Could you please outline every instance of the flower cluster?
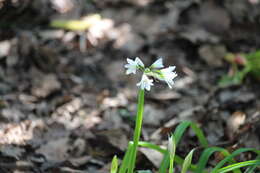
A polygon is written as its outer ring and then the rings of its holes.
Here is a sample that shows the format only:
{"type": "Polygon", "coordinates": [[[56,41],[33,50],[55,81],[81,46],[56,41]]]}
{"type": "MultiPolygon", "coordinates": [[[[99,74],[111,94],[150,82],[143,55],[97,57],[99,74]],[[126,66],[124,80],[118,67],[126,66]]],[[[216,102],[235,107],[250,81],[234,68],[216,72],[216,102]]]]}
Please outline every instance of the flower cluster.
{"type": "Polygon", "coordinates": [[[136,71],[139,70],[143,72],[142,78],[140,82],[136,84],[143,90],[145,89],[149,91],[153,85],[153,79],[150,79],[149,76],[159,80],[161,81],[165,81],[171,89],[174,83],[173,79],[177,76],[176,72],[174,72],[175,68],[175,66],[170,66],[166,68],[165,69],[162,60],[162,58],[160,58],[153,63],[150,67],[145,67],[143,62],[137,57],[136,56],[135,60],[129,59],[127,57],[127,63],[129,63],[125,65],[127,75],[132,73],[136,75],[136,71]]]}

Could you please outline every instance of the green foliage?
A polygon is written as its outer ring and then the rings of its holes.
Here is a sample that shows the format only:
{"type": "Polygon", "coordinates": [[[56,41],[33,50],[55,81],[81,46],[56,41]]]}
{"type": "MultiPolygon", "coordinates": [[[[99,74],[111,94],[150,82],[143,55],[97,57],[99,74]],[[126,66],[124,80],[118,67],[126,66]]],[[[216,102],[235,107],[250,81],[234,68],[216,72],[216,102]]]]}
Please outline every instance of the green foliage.
{"type": "Polygon", "coordinates": [[[228,54],[225,58],[232,66],[230,73],[231,74],[225,75],[223,76],[219,82],[219,85],[223,87],[225,86],[234,85],[238,85],[242,83],[244,78],[249,74],[250,74],[257,79],[260,79],[260,50],[255,52],[247,54],[228,54]]]}
{"type": "MultiPolygon", "coordinates": [[[[189,121],[184,121],[178,125],[173,134],[174,138],[174,141],[176,148],[182,137],[185,132],[190,127],[194,131],[196,135],[199,140],[200,144],[204,149],[201,155],[200,155],[198,163],[194,164],[191,164],[193,152],[194,154],[194,149],[187,155],[185,159],[182,159],[179,155],[175,153],[174,159],[174,163],[178,165],[182,166],[182,173],[184,173],[188,170],[195,173],[207,173],[206,167],[209,160],[214,153],[221,153],[225,158],[219,162],[212,168],[211,173],[223,173],[232,171],[234,173],[242,173],[240,168],[247,167],[246,173],[253,173],[255,169],[260,166],[260,151],[252,148],[241,148],[231,153],[224,148],[218,147],[209,147],[205,136],[200,128],[196,124],[189,121]],[[251,160],[237,163],[234,158],[239,155],[246,152],[251,152],[256,154],[257,156],[255,160],[251,160]]],[[[139,147],[144,147],[152,149],[157,151],[163,154],[164,156],[159,169],[159,173],[166,173],[169,168],[170,162],[170,156],[169,149],[165,149],[157,145],[147,142],[139,141],[138,144],[139,147]]],[[[132,152],[133,142],[129,142],[128,148],[120,167],[119,173],[126,173],[129,168],[129,162],[131,161],[130,154],[128,154],[132,152]]],[[[139,171],[138,173],[146,173],[147,171],[139,171]]],[[[148,171],[149,173],[152,171],[148,171]]]]}
{"type": "Polygon", "coordinates": [[[168,140],[168,152],[170,156],[170,164],[169,173],[173,173],[174,171],[173,167],[174,163],[174,160],[176,149],[175,137],[172,135],[171,135],[168,140]]]}
{"type": "Polygon", "coordinates": [[[191,150],[184,160],[182,169],[181,173],[186,173],[189,168],[190,168],[193,154],[195,150],[194,148],[193,150],[191,150]]]}
{"type": "Polygon", "coordinates": [[[114,156],[112,160],[111,166],[110,173],[117,173],[118,165],[118,163],[117,156],[114,156]]]}
{"type": "Polygon", "coordinates": [[[64,29],[76,31],[82,31],[86,30],[92,26],[97,22],[101,20],[101,16],[98,14],[93,14],[88,16],[87,16],[83,18],[80,20],[55,20],[51,21],[50,25],[51,27],[64,29]]]}
{"type": "Polygon", "coordinates": [[[130,158],[129,165],[128,173],[133,173],[134,171],[136,159],[137,152],[139,140],[140,138],[142,126],[143,115],[144,107],[144,97],[145,91],[141,89],[139,90],[138,99],[138,106],[136,118],[136,122],[135,126],[133,144],[130,154],[130,158]]]}

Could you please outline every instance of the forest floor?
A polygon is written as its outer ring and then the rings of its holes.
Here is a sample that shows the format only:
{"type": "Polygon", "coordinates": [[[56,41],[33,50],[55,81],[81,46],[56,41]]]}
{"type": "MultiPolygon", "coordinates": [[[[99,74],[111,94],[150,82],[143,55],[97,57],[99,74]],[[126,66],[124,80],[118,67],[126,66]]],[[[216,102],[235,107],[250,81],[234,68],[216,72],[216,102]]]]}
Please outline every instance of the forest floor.
{"type": "MultiPolygon", "coordinates": [[[[205,133],[210,145],[225,147],[230,150],[241,147],[252,147],[260,149],[260,90],[259,81],[248,75],[242,84],[223,87],[219,86],[218,82],[222,76],[227,74],[232,65],[223,59],[227,53],[246,53],[256,51],[260,46],[260,3],[256,0],[225,0],[220,2],[197,0],[93,0],[58,0],[16,1],[2,0],[0,6],[0,172],[38,173],[45,172],[108,173],[112,157],[116,154],[121,160],[133,132],[137,98],[137,83],[140,77],[125,74],[124,64],[127,58],[140,57],[147,65],[162,57],[166,66],[175,65],[178,75],[173,90],[168,89],[166,84],[159,84],[146,93],[142,139],[166,146],[168,134],[182,121],[189,120],[198,123],[205,133]],[[95,20],[85,31],[77,31],[69,29],[51,27],[50,23],[55,20],[79,20],[91,14],[97,14],[95,20]]],[[[140,169],[157,169],[161,157],[141,148],[136,166],[140,169]]],[[[188,132],[177,150],[182,156],[198,145],[193,133],[188,132]]],[[[251,159],[251,155],[244,155],[241,159],[251,159]]],[[[213,158],[212,165],[217,158],[213,158]]]]}

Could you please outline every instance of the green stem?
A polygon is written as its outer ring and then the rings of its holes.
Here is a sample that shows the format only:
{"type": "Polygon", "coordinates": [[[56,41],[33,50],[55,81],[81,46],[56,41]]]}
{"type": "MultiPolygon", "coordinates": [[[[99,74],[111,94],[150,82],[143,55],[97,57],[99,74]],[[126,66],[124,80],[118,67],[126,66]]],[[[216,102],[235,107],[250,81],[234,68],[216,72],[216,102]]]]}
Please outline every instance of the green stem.
{"type": "Polygon", "coordinates": [[[169,173],[173,173],[173,168],[174,158],[172,157],[170,157],[170,162],[169,173]]]}
{"type": "Polygon", "coordinates": [[[138,144],[140,138],[142,126],[143,115],[144,105],[144,95],[145,91],[141,89],[139,90],[138,99],[138,105],[136,118],[136,122],[135,126],[134,135],[133,147],[130,159],[131,159],[129,168],[128,173],[133,173],[134,171],[136,159],[138,144]]]}

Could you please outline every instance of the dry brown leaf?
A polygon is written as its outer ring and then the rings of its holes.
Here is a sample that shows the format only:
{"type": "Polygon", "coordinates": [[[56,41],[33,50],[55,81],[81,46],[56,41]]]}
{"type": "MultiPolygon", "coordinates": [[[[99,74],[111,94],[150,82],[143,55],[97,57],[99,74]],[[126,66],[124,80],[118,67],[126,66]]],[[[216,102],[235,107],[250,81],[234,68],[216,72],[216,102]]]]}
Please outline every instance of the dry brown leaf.
{"type": "Polygon", "coordinates": [[[156,168],[159,168],[162,160],[163,158],[163,154],[157,151],[147,148],[140,148],[140,150],[147,158],[148,159],[151,161],[156,168]]]}
{"type": "Polygon", "coordinates": [[[57,162],[61,162],[67,160],[69,157],[69,151],[71,147],[70,148],[69,139],[68,137],[63,137],[65,138],[61,138],[54,140],[48,141],[47,143],[42,145],[36,152],[42,154],[46,157],[47,160],[57,162]]]}
{"type": "Polygon", "coordinates": [[[235,112],[231,115],[227,121],[227,134],[228,136],[231,140],[234,139],[235,135],[239,132],[239,128],[245,123],[246,118],[246,114],[243,112],[238,111],[236,112],[235,112]]]}

